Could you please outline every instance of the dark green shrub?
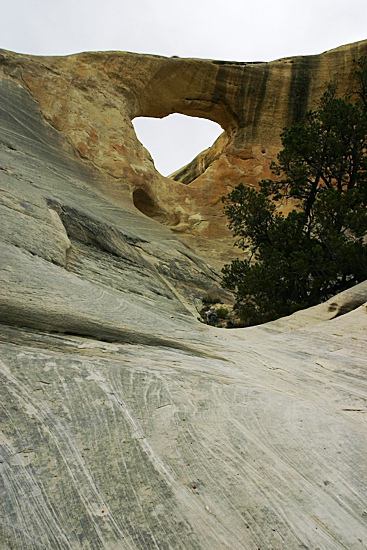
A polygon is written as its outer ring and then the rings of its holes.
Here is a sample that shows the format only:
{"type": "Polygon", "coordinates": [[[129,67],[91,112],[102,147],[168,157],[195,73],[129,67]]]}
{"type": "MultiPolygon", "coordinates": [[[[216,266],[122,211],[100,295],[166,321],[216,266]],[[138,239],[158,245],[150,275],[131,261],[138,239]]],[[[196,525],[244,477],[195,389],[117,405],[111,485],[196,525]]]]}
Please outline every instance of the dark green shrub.
{"type": "Polygon", "coordinates": [[[228,318],[229,314],[229,312],[227,308],[225,307],[220,307],[215,310],[216,316],[217,314],[218,319],[223,320],[228,318]]]}

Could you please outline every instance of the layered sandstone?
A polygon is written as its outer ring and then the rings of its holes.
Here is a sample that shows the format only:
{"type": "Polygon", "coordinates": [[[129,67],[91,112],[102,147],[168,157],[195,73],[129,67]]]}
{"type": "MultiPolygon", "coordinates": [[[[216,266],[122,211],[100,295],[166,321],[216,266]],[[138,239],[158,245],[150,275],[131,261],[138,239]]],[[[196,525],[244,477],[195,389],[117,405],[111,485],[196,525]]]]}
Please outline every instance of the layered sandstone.
{"type": "Polygon", "coordinates": [[[284,60],[268,64],[230,64],[201,60],[169,59],[120,53],[84,54],[62,58],[36,58],[3,52],[0,85],[0,395],[1,410],[0,453],[0,548],[16,550],[63,549],[81,550],[226,549],[363,549],[367,547],[366,421],[367,407],[367,283],[363,283],[318,306],[263,326],[236,330],[222,330],[202,324],[197,318],[204,294],[216,294],[228,301],[216,272],[184,242],[219,264],[226,257],[227,236],[221,215],[220,196],[242,178],[255,185],[279,146],[277,131],[316,99],[324,80],[338,68],[343,89],[347,89],[353,59],[365,51],[366,42],[308,59],[284,60]],[[185,183],[158,175],[148,154],[137,141],[130,121],[137,115],[162,116],[176,110],[218,120],[227,132],[180,176],[185,183]]]}
{"type": "Polygon", "coordinates": [[[118,201],[123,194],[129,195],[137,208],[147,215],[169,226],[181,239],[214,263],[218,267],[231,257],[230,237],[222,211],[221,197],[241,181],[254,186],[261,178],[270,176],[269,165],[279,151],[281,131],[314,106],[325,88],[325,82],[337,80],[341,94],[349,90],[355,60],[367,52],[367,42],[359,42],[318,55],[283,59],[268,63],[245,63],[192,59],[169,58],[120,52],[83,53],[64,57],[34,57],[3,51],[0,60],[3,73],[27,89],[36,100],[46,121],[65,136],[82,158],[91,162],[114,179],[102,192],[118,201]],[[221,125],[224,131],[215,144],[170,178],[163,177],[155,170],[151,157],[137,139],[131,121],[136,117],[164,117],[172,113],[177,113],[209,119],[221,125]]]}

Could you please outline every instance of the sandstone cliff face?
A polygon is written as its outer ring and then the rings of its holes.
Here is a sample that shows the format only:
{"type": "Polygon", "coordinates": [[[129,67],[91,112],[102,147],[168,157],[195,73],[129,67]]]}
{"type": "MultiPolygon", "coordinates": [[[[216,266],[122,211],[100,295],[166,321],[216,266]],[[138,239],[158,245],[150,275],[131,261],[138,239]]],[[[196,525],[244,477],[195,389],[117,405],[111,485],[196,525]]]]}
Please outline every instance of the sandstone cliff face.
{"type": "MultiPolygon", "coordinates": [[[[34,58],[3,52],[0,86],[0,401],[1,405],[0,458],[0,548],[16,550],[48,548],[80,550],[220,549],[363,549],[367,547],[366,508],[367,314],[367,283],[361,284],[317,307],[260,327],[227,331],[199,323],[196,312],[204,293],[222,293],[217,273],[181,241],[220,259],[226,239],[218,202],[221,194],[247,173],[254,183],[278,146],[262,107],[257,110],[260,123],[239,128],[240,96],[254,107],[258,102],[248,82],[263,82],[263,65],[220,64],[209,61],[168,59],[130,54],[85,54],[57,59],[34,58]],[[227,132],[194,164],[182,172],[185,179],[204,171],[188,184],[157,175],[148,154],[135,138],[130,119],[142,113],[160,116],[176,109],[220,120],[227,132]]],[[[364,51],[365,43],[321,55],[325,67],[339,67],[348,76],[353,56],[364,51]]],[[[270,64],[266,87],[275,76],[288,91],[291,59],[270,64]]],[[[283,125],[279,110],[272,114],[283,125]]]]}
{"type": "Polygon", "coordinates": [[[17,81],[28,90],[38,103],[45,119],[66,137],[80,155],[113,178],[114,183],[102,190],[117,201],[127,194],[139,210],[173,229],[184,242],[198,251],[218,267],[233,255],[220,198],[241,181],[254,186],[260,178],[269,176],[269,165],[279,151],[281,129],[295,121],[308,109],[314,107],[324,89],[326,81],[338,80],[341,94],[349,89],[354,61],[367,52],[367,42],[361,42],[333,50],[317,56],[289,58],[267,63],[239,63],[207,60],[170,58],[119,52],[85,53],[64,57],[33,57],[2,51],[1,66],[5,75],[17,81]],[[138,116],[163,117],[172,113],[178,113],[210,119],[221,125],[225,132],[214,145],[171,178],[164,178],[154,168],[150,155],[137,140],[131,121],[138,116]]]}

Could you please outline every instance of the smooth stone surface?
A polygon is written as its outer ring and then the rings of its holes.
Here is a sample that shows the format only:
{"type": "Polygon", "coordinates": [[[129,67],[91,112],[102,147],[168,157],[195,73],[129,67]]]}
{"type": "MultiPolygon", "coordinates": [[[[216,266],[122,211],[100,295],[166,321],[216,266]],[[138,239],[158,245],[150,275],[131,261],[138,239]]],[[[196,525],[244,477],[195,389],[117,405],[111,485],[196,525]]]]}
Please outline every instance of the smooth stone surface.
{"type": "Polygon", "coordinates": [[[5,77],[0,84],[0,213],[1,217],[0,322],[1,429],[0,434],[0,548],[15,550],[49,548],[81,550],[215,549],[222,550],[289,549],[364,550],[367,546],[367,308],[367,283],[361,284],[319,306],[278,321],[250,329],[224,330],[202,324],[197,319],[202,296],[210,292],[231,300],[219,286],[219,275],[168,229],[134,208],[128,182],[122,183],[78,156],[62,135],[43,121],[39,107],[14,78],[5,77]]]}

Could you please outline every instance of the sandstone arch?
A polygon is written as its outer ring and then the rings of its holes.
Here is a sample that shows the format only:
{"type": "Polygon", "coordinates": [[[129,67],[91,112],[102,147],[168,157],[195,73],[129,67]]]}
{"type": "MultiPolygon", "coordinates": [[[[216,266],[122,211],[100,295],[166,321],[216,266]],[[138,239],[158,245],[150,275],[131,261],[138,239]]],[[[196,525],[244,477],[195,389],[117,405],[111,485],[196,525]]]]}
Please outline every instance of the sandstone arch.
{"type": "MultiPolygon", "coordinates": [[[[263,326],[225,332],[198,322],[196,309],[205,292],[217,293],[227,301],[216,272],[192,251],[202,249],[210,259],[222,263],[226,242],[217,199],[224,189],[244,175],[257,179],[276,144],[267,137],[266,111],[258,111],[258,138],[240,138],[255,131],[255,125],[228,134],[204,172],[188,185],[161,177],[154,170],[148,153],[137,143],[130,121],[136,104],[158,67],[166,80],[172,72],[163,70],[170,60],[127,54],[86,54],[64,58],[35,58],[3,52],[0,56],[0,179],[1,183],[0,360],[2,421],[0,435],[2,487],[1,548],[101,548],[213,550],[253,548],[367,548],[366,511],[366,426],[367,282],[352,288],[326,303],[263,326]],[[153,216],[163,210],[165,224],[175,224],[176,233],[137,211],[134,202],[153,216]]],[[[347,75],[353,55],[366,50],[365,43],[322,55],[319,67],[338,68],[347,75]]],[[[178,67],[196,69],[204,82],[221,63],[177,60],[178,67]]],[[[270,64],[264,100],[273,75],[283,73],[287,90],[290,59],[270,64]]],[[[288,96],[275,96],[269,118],[279,121],[288,96]]]]}
{"type": "Polygon", "coordinates": [[[129,198],[137,188],[149,189],[149,196],[166,214],[160,218],[169,224],[173,216],[178,221],[173,227],[187,244],[195,243],[199,250],[219,266],[232,257],[231,237],[222,214],[220,198],[241,181],[255,186],[259,179],[270,176],[269,166],[279,150],[281,130],[314,105],[324,89],[325,82],[338,77],[341,94],[349,89],[354,60],[367,52],[367,40],[313,56],[281,59],[268,63],[238,63],[210,60],[170,58],[121,52],[82,53],[65,57],[34,57],[2,51],[0,63],[4,74],[26,87],[37,101],[45,119],[65,136],[82,157],[113,177],[117,185],[103,190],[117,198],[127,185],[129,198]],[[163,117],[175,112],[209,119],[220,124],[225,131],[212,147],[197,157],[169,180],[155,171],[150,155],[137,139],[131,121],[135,116],[163,117]],[[207,252],[216,249],[215,256],[207,252]]]}

